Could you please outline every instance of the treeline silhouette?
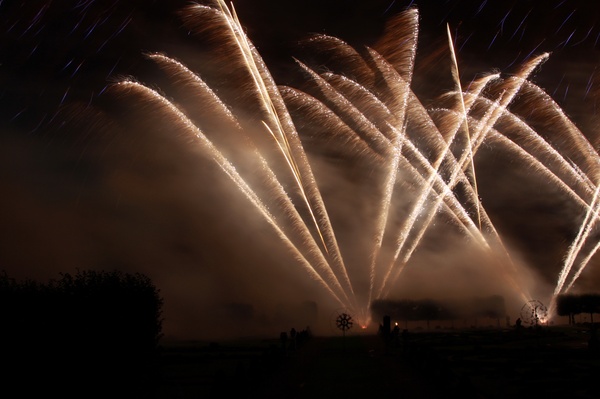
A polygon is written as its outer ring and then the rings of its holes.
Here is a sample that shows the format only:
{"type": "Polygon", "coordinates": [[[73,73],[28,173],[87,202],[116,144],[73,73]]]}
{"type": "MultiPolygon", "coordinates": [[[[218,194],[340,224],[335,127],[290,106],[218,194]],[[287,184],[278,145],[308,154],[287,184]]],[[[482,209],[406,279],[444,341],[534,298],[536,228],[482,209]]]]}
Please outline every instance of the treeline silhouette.
{"type": "Polygon", "coordinates": [[[575,315],[582,314],[590,314],[590,323],[594,324],[593,317],[593,313],[600,313],[600,294],[595,294],[587,293],[585,294],[562,294],[557,296],[556,301],[556,310],[558,315],[563,316],[568,316],[570,325],[575,325],[575,315]]]}
{"type": "Polygon", "coordinates": [[[371,305],[372,319],[381,320],[384,316],[388,316],[393,320],[397,322],[420,321],[426,321],[428,329],[431,321],[475,320],[479,318],[488,318],[497,319],[499,324],[501,318],[506,317],[506,309],[504,297],[497,295],[486,297],[477,297],[459,301],[455,300],[442,300],[426,299],[416,300],[410,299],[388,300],[381,300],[373,301],[371,305]]]}
{"type": "Polygon", "coordinates": [[[17,281],[5,273],[0,275],[0,361],[2,365],[2,397],[28,397],[45,396],[90,398],[101,397],[121,397],[134,398],[151,397],[158,379],[158,343],[161,336],[162,323],[161,314],[163,301],[150,279],[142,274],[129,274],[116,271],[79,271],[75,274],[60,274],[61,278],[43,284],[32,280],[17,281]]]}

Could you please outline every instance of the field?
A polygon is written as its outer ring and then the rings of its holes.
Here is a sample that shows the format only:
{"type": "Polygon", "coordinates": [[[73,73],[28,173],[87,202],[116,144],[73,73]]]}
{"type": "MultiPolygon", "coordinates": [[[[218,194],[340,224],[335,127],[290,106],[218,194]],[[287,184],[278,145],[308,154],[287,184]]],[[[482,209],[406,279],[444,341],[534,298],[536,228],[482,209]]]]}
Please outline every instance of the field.
{"type": "Polygon", "coordinates": [[[437,398],[442,397],[487,398],[555,397],[561,395],[572,398],[598,398],[595,377],[600,369],[600,352],[590,346],[590,330],[582,327],[548,327],[539,329],[507,330],[463,330],[410,333],[387,344],[378,336],[350,334],[345,337],[314,337],[295,350],[289,348],[284,351],[279,340],[244,340],[221,343],[169,343],[163,347],[163,381],[159,397],[174,398],[224,397],[231,395],[270,398],[347,398],[380,395],[408,398],[437,398]]]}

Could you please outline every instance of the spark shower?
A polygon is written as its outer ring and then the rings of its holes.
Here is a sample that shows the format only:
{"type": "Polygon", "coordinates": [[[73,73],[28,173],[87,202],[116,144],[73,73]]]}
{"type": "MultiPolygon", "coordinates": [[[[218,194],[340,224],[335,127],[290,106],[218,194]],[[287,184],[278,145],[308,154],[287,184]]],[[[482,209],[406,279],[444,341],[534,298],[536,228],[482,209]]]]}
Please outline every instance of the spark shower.
{"type": "Polygon", "coordinates": [[[280,267],[308,274],[336,305],[350,310],[361,323],[369,322],[369,306],[373,300],[399,295],[398,287],[408,269],[419,267],[411,262],[415,253],[442,240],[453,240],[462,250],[476,252],[486,261],[480,266],[492,279],[499,280],[524,303],[532,299],[531,286],[521,277],[524,272],[488,214],[478,189],[478,155],[486,149],[501,152],[526,165],[529,173],[548,182],[580,212],[582,220],[565,256],[550,299],[571,289],[588,266],[600,245],[592,238],[598,218],[600,157],[590,142],[550,96],[528,78],[550,55],[533,56],[511,75],[486,74],[465,85],[460,79],[460,62],[454,54],[451,34],[448,28],[448,71],[456,87],[427,105],[412,91],[419,29],[417,8],[410,9],[390,20],[385,36],[371,48],[355,49],[337,37],[316,34],[302,43],[319,59],[329,60],[314,67],[299,60],[297,66],[304,78],[300,88],[277,85],[263,59],[246,34],[232,7],[220,0],[212,6],[193,4],[180,12],[186,28],[197,37],[204,37],[214,56],[217,82],[235,82],[233,92],[216,88],[190,66],[161,53],[147,55],[165,73],[166,81],[148,84],[127,78],[110,88],[127,102],[135,102],[164,120],[215,165],[215,174],[233,183],[249,205],[248,211],[261,216],[277,237],[277,245],[284,247],[294,260],[280,267]]]}

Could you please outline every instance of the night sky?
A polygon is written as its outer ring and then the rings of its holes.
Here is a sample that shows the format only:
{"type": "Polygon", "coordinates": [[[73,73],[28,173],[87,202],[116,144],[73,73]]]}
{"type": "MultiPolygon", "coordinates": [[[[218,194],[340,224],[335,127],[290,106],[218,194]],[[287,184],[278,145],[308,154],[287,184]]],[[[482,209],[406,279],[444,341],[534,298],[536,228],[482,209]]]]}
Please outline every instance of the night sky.
{"type": "MultiPolygon", "coordinates": [[[[207,50],[202,38],[189,33],[179,13],[188,1],[140,0],[0,1],[0,186],[0,267],[13,277],[45,280],[78,269],[114,269],[147,274],[165,297],[165,334],[187,337],[265,334],[307,318],[308,303],[317,303],[321,320],[336,309],[319,286],[300,270],[269,228],[236,191],[193,146],[157,127],[155,120],[109,88],[127,76],[160,88],[162,79],[145,54],[159,51],[207,70],[206,80],[220,86],[219,74],[209,65],[219,55],[207,50]]],[[[234,3],[242,24],[278,83],[293,86],[299,82],[294,58],[303,56],[301,41],[314,32],[337,36],[356,48],[374,45],[383,34],[386,21],[412,5],[420,10],[420,32],[413,89],[425,105],[453,87],[446,34],[447,22],[453,33],[463,85],[489,71],[509,74],[533,55],[551,51],[550,59],[530,78],[559,103],[596,149],[598,141],[596,103],[600,90],[597,67],[600,60],[600,6],[591,1],[475,1],[317,0],[273,2],[262,0],[239,0],[234,3]]],[[[487,148],[488,158],[481,161],[480,194],[483,204],[515,258],[527,266],[535,293],[547,294],[555,282],[562,260],[585,214],[543,181],[528,177],[521,165],[487,148]]],[[[437,290],[436,283],[473,270],[445,269],[438,274],[415,266],[406,270],[413,279],[394,294],[399,297],[426,295],[437,290]]],[[[577,287],[583,291],[595,291],[598,284],[598,262],[593,259],[577,287]]],[[[431,266],[444,261],[443,251],[425,246],[418,259],[431,266]]],[[[334,205],[343,212],[353,212],[348,203],[334,205]]],[[[449,240],[439,247],[459,245],[449,240]]]]}

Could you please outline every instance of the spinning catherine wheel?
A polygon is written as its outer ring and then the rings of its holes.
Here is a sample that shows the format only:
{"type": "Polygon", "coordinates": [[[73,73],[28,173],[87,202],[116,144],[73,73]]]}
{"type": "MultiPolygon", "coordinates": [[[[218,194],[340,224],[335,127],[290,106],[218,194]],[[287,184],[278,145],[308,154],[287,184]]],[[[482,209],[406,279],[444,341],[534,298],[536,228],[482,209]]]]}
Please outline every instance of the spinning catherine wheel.
{"type": "Polygon", "coordinates": [[[543,303],[538,300],[531,300],[524,304],[521,310],[520,316],[522,321],[526,324],[533,325],[537,325],[545,323],[548,315],[548,311],[546,307],[543,303]]]}
{"type": "Polygon", "coordinates": [[[341,330],[345,335],[345,332],[351,329],[354,323],[353,322],[352,318],[349,314],[345,313],[341,313],[337,318],[336,320],[336,324],[337,328],[341,330]]]}

